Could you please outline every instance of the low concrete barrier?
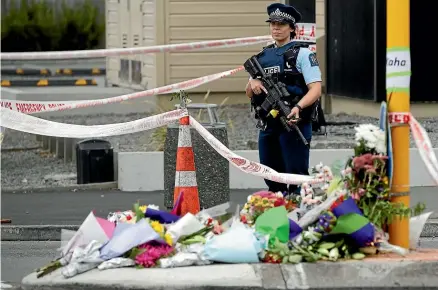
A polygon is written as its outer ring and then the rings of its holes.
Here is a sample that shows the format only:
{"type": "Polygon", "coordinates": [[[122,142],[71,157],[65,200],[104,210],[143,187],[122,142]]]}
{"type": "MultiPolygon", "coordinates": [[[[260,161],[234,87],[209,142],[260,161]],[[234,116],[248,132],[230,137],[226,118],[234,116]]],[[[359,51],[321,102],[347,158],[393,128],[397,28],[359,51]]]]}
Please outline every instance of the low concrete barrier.
{"type": "MultiPolygon", "coordinates": [[[[151,191],[164,189],[163,168],[163,152],[118,152],[118,179],[119,189],[123,191],[151,191]]],[[[410,149],[410,164],[411,168],[410,177],[410,186],[415,187],[428,186],[432,186],[436,185],[430,176],[419,154],[417,149],[410,149]]],[[[257,189],[265,187],[264,179],[242,172],[230,164],[230,189],[257,189]]],[[[310,164],[315,165],[320,162],[327,165],[330,165],[339,160],[343,161],[353,154],[353,149],[313,149],[310,155],[311,157],[310,164]]],[[[258,154],[258,150],[244,150],[242,151],[235,151],[235,153],[250,160],[259,162],[258,154]]],[[[438,155],[438,148],[434,148],[434,152],[438,155]]]]}

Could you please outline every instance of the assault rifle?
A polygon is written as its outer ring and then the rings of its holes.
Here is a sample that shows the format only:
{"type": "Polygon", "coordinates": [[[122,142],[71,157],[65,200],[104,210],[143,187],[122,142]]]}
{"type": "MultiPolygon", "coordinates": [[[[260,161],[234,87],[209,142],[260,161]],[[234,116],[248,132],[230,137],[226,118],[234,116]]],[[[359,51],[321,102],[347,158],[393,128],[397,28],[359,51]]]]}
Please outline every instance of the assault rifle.
{"type": "Polygon", "coordinates": [[[289,132],[294,128],[303,142],[307,147],[309,144],[296,124],[293,123],[289,125],[287,121],[287,116],[290,114],[291,110],[290,104],[283,99],[291,96],[290,95],[286,88],[285,84],[281,82],[274,82],[271,76],[265,73],[265,72],[258,61],[256,56],[252,56],[244,64],[245,69],[253,79],[259,79],[267,91],[266,97],[261,105],[257,105],[252,99],[251,104],[255,111],[258,120],[257,127],[262,130],[265,130],[267,125],[266,118],[270,115],[276,119],[278,111],[280,121],[286,130],[289,132]],[[264,116],[263,111],[268,114],[264,116]]]}

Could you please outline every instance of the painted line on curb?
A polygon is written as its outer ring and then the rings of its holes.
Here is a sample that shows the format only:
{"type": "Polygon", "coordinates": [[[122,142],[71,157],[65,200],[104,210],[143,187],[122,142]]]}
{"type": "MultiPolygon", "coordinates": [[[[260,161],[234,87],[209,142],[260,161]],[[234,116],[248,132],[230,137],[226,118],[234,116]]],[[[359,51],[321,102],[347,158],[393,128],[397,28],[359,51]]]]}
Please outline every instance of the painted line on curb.
{"type": "Polygon", "coordinates": [[[46,68],[41,69],[25,68],[17,68],[15,69],[1,69],[1,75],[18,76],[49,76],[52,74],[51,73],[50,69],[46,68]]]}
{"type": "Polygon", "coordinates": [[[105,75],[106,73],[106,68],[95,68],[87,69],[79,68],[73,69],[64,68],[60,69],[57,69],[55,73],[55,75],[69,75],[67,76],[76,75],[105,75]]]}

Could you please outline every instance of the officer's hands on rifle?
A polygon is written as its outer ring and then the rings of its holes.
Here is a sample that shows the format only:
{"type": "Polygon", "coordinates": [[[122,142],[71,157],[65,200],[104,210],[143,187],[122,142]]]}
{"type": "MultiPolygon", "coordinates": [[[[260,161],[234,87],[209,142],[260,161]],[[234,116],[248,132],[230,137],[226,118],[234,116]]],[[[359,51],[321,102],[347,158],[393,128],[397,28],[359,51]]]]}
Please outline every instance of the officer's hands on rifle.
{"type": "MultiPolygon", "coordinates": [[[[257,79],[251,79],[248,84],[249,84],[250,88],[252,92],[258,95],[262,93],[262,91],[267,94],[268,93],[266,89],[263,85],[261,81],[257,79]]],[[[252,97],[252,94],[248,94],[247,92],[247,95],[251,95],[252,97]]]]}
{"type": "Polygon", "coordinates": [[[299,114],[301,110],[299,105],[297,104],[291,109],[291,113],[287,116],[288,122],[288,124],[296,123],[298,122],[300,118],[299,114]]]}

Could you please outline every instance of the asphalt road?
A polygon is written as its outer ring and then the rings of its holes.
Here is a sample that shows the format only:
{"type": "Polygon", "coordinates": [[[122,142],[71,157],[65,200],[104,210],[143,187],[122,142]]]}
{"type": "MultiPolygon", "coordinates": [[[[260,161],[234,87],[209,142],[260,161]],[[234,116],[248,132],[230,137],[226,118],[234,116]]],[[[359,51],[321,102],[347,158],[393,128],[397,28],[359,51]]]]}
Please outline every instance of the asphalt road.
{"type": "MultiPolygon", "coordinates": [[[[79,225],[93,209],[98,216],[105,217],[111,211],[131,209],[133,204],[138,201],[145,204],[155,204],[164,209],[164,196],[162,191],[146,192],[123,192],[116,190],[88,190],[75,192],[69,191],[31,193],[3,193],[1,197],[1,208],[2,218],[11,218],[13,225],[46,225],[50,224],[61,225],[79,225]]],[[[425,202],[428,211],[434,211],[433,218],[438,218],[438,189],[435,187],[417,187],[411,189],[412,197],[411,202],[412,206],[418,202],[425,202]]],[[[232,190],[230,195],[232,204],[232,210],[236,209],[235,205],[242,204],[246,201],[248,195],[258,190],[232,190]]]]}
{"type": "MultiPolygon", "coordinates": [[[[72,192],[70,191],[29,193],[3,193],[1,197],[1,213],[3,218],[8,218],[12,219],[12,225],[47,225],[51,224],[60,225],[80,225],[86,217],[93,209],[98,216],[107,217],[109,212],[119,210],[127,210],[132,209],[133,204],[138,201],[143,204],[154,204],[164,208],[164,196],[162,191],[148,192],[123,192],[115,190],[93,190],[72,192]]],[[[233,205],[242,204],[247,200],[247,196],[256,190],[233,190],[231,194],[231,201],[233,205]]],[[[237,207],[233,206],[233,210],[237,207]]]]}

